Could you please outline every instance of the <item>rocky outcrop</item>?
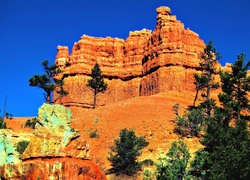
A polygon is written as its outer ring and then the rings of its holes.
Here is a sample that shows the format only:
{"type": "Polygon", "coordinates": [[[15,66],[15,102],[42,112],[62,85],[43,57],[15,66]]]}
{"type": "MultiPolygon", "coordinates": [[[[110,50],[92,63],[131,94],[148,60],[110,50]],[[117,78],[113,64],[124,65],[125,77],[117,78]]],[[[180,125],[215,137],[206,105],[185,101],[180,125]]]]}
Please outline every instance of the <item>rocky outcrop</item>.
{"type": "Polygon", "coordinates": [[[97,38],[83,35],[79,41],[74,44],[71,54],[69,56],[68,47],[62,46],[58,46],[58,52],[55,62],[63,71],[65,86],[69,93],[68,96],[56,102],[62,104],[69,106],[73,105],[86,107],[93,103],[93,93],[89,87],[86,87],[87,81],[90,78],[91,70],[97,61],[100,66],[109,89],[103,94],[98,94],[97,104],[101,105],[112,102],[115,102],[133,97],[150,95],[162,92],[175,90],[180,91],[184,90],[189,91],[194,90],[193,79],[193,73],[199,69],[199,55],[203,50],[205,46],[204,42],[200,39],[198,35],[189,29],[185,29],[183,24],[173,16],[171,14],[171,10],[167,7],[163,7],[156,8],[157,14],[157,21],[156,26],[153,32],[145,29],[131,32],[126,40],[108,37],[104,38],[97,38]]]}
{"type": "Polygon", "coordinates": [[[22,155],[22,159],[25,160],[34,158],[39,157],[47,157],[45,158],[52,157],[73,157],[85,159],[89,159],[89,145],[81,138],[79,133],[73,129],[70,128],[70,120],[72,115],[70,110],[60,105],[56,105],[52,106],[45,103],[39,110],[38,117],[38,122],[34,132],[34,136],[31,140],[28,146],[22,155]]]}
{"type": "Polygon", "coordinates": [[[17,164],[6,164],[0,168],[1,179],[6,179],[17,180],[22,179],[35,180],[39,179],[43,180],[50,179],[58,179],[63,180],[61,179],[73,180],[77,179],[78,180],[106,180],[105,175],[96,164],[89,160],[80,159],[78,158],[73,158],[64,157],[60,158],[37,158],[17,164]]]}
{"type": "Polygon", "coordinates": [[[96,164],[90,160],[90,146],[80,135],[78,131],[70,128],[71,111],[61,105],[52,105],[44,104],[39,110],[38,117],[38,121],[35,127],[34,133],[25,137],[19,135],[9,130],[5,130],[1,131],[0,138],[1,145],[0,147],[2,158],[0,162],[0,173],[3,179],[36,179],[38,178],[43,179],[106,179],[105,175],[96,164]],[[17,137],[23,137],[19,138],[19,142],[24,139],[30,141],[24,152],[20,155],[16,149],[18,141],[17,142],[17,137]]]}
{"type": "Polygon", "coordinates": [[[4,165],[5,164],[13,164],[20,163],[21,161],[19,157],[19,153],[16,151],[17,143],[21,141],[30,141],[30,139],[35,135],[28,133],[16,133],[9,129],[0,129],[0,166],[4,165]]]}
{"type": "Polygon", "coordinates": [[[143,67],[140,95],[151,95],[156,93],[176,90],[177,91],[181,91],[185,90],[190,91],[195,90],[192,82],[193,78],[193,73],[196,72],[199,67],[200,58],[199,55],[203,51],[205,44],[198,36],[199,35],[188,29],[185,29],[183,24],[175,18],[177,16],[170,16],[171,10],[167,7],[161,7],[157,9],[158,14],[157,17],[157,24],[155,29],[152,33],[149,41],[148,42],[148,48],[146,52],[142,63],[143,67]]]}

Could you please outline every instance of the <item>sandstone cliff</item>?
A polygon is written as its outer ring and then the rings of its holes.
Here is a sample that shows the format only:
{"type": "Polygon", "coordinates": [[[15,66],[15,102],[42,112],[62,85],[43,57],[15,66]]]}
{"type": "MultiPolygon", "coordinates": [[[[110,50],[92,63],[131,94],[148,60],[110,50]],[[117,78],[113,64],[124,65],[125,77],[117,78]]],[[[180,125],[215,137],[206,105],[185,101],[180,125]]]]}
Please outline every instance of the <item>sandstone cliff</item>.
{"type": "Polygon", "coordinates": [[[139,96],[145,96],[168,91],[194,91],[193,78],[193,73],[199,69],[199,55],[203,50],[205,46],[204,42],[200,39],[198,35],[189,29],[185,29],[183,24],[173,16],[171,16],[171,10],[167,7],[160,7],[156,9],[157,13],[157,21],[156,26],[153,32],[145,29],[138,31],[130,32],[126,40],[108,37],[104,38],[97,38],[83,35],[79,41],[74,44],[71,55],[67,46],[58,46],[58,52],[55,62],[63,71],[65,87],[69,92],[68,96],[56,102],[68,106],[74,105],[83,107],[90,106],[93,102],[93,93],[86,85],[93,67],[96,62],[99,64],[108,85],[108,90],[103,94],[98,94],[97,104],[101,105],[126,99],[139,96]]]}
{"type": "Polygon", "coordinates": [[[45,104],[39,109],[38,120],[35,128],[34,133],[16,133],[11,130],[0,130],[0,148],[2,157],[0,161],[0,179],[38,179],[90,179],[94,180],[99,179],[99,180],[106,179],[104,172],[102,172],[98,166],[90,160],[90,146],[82,137],[78,131],[70,128],[71,112],[70,110],[60,105],[52,105],[45,104]],[[29,141],[28,145],[24,152],[20,155],[17,151],[17,143],[24,140],[29,141]]]}

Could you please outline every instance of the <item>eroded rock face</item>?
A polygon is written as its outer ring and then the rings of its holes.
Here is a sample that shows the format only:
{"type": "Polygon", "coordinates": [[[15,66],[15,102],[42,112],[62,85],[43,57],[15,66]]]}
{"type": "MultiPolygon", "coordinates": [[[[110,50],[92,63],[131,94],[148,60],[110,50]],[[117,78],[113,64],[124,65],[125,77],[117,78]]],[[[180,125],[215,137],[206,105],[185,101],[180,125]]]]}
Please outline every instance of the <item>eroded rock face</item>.
{"type": "Polygon", "coordinates": [[[101,105],[133,97],[140,96],[150,95],[171,90],[175,90],[179,91],[186,90],[190,90],[194,91],[193,78],[193,73],[196,72],[200,61],[199,55],[203,50],[205,46],[204,42],[200,39],[198,35],[189,29],[185,29],[183,24],[173,16],[172,17],[170,8],[163,6],[156,9],[157,15],[157,21],[156,26],[153,32],[145,29],[138,31],[130,32],[126,40],[108,37],[104,38],[97,38],[83,35],[79,41],[74,44],[71,54],[69,56],[68,48],[64,46],[58,46],[58,52],[55,62],[63,70],[65,86],[69,93],[66,97],[56,102],[62,104],[69,106],[73,105],[87,107],[93,103],[93,93],[89,87],[86,87],[87,81],[90,78],[91,70],[96,62],[99,64],[108,85],[108,90],[103,94],[98,94],[97,104],[101,105]]]}
{"type": "Polygon", "coordinates": [[[61,158],[37,158],[17,164],[6,164],[0,168],[0,173],[2,178],[5,179],[17,180],[22,179],[27,180],[25,179],[33,180],[42,179],[40,180],[51,179],[57,179],[64,180],[62,179],[73,180],[87,180],[85,179],[92,180],[105,180],[107,179],[105,175],[96,164],[91,161],[77,158],[72,158],[65,157],[61,158]]]}
{"type": "Polygon", "coordinates": [[[0,130],[0,148],[2,157],[0,163],[0,173],[4,179],[36,179],[39,177],[41,179],[106,179],[105,175],[96,164],[95,164],[89,159],[90,155],[90,146],[80,135],[76,130],[70,128],[70,121],[72,114],[70,110],[61,105],[53,105],[45,104],[39,109],[38,118],[38,122],[35,127],[34,133],[25,137],[22,136],[9,130],[0,130]],[[16,151],[17,137],[20,141],[26,138],[26,140],[30,141],[22,156],[16,151]]]}
{"type": "Polygon", "coordinates": [[[63,157],[67,156],[80,158],[87,159],[89,158],[89,150],[90,152],[89,146],[85,141],[80,138],[80,134],[73,129],[70,128],[70,120],[72,115],[70,110],[60,105],[53,105],[45,104],[39,109],[38,116],[38,122],[36,125],[34,133],[35,136],[32,138],[29,145],[24,152],[22,156],[22,160],[31,159],[37,157],[63,157]],[[72,147],[72,151],[67,151],[68,146],[72,147]]]}
{"type": "MultiPolygon", "coordinates": [[[[63,71],[62,77],[64,77],[65,89],[70,93],[65,97],[55,102],[67,106],[73,106],[90,107],[93,103],[93,93],[91,89],[86,86],[90,77],[92,69],[97,61],[105,77],[105,81],[108,85],[107,91],[103,94],[98,94],[97,105],[101,105],[139,96],[146,96],[169,91],[177,91],[177,93],[190,92],[186,95],[194,96],[195,88],[193,74],[201,72],[200,62],[201,62],[200,54],[204,52],[205,44],[200,38],[198,34],[185,27],[176,17],[171,15],[171,9],[167,7],[163,6],[156,9],[157,14],[156,21],[156,28],[152,31],[146,29],[130,32],[126,40],[108,37],[104,38],[97,38],[83,35],[79,41],[74,44],[71,55],[69,54],[68,47],[64,46],[58,46],[58,52],[55,62],[63,71]]],[[[219,70],[228,70],[228,66],[222,67],[218,61],[215,67],[219,70]]],[[[221,82],[218,72],[213,78],[216,82],[221,82]]]]}
{"type": "Polygon", "coordinates": [[[30,141],[30,139],[35,135],[28,133],[16,133],[9,129],[0,129],[0,166],[4,165],[5,164],[15,164],[21,162],[21,161],[19,158],[19,153],[16,151],[17,143],[21,141],[30,141]]]}

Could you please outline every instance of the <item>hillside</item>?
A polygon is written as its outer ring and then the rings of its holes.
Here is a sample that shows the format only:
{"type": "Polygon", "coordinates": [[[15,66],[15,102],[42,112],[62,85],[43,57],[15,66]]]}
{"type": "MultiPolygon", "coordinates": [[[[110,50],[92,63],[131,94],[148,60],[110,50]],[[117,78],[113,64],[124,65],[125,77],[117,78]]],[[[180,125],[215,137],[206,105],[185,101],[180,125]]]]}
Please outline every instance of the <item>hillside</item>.
{"type": "MultiPolygon", "coordinates": [[[[148,147],[144,151],[142,158],[151,158],[155,160],[163,153],[164,155],[172,142],[178,138],[176,134],[173,133],[175,115],[173,111],[172,106],[179,102],[180,106],[180,112],[183,112],[185,108],[192,103],[192,96],[184,96],[174,92],[170,93],[162,93],[145,97],[138,97],[118,102],[119,103],[113,103],[94,109],[86,109],[75,107],[71,107],[73,114],[73,119],[71,125],[74,129],[79,129],[84,136],[90,143],[93,156],[107,157],[108,147],[112,145],[114,141],[113,140],[118,137],[121,129],[125,128],[130,129],[134,129],[137,135],[144,136],[150,143],[148,147]],[[90,130],[97,130],[100,137],[96,139],[89,138],[90,130]],[[151,148],[152,152],[149,151],[151,148]]],[[[197,143],[198,139],[189,139],[190,151],[196,150],[199,146],[197,143]]]]}
{"type": "MultiPolygon", "coordinates": [[[[109,146],[113,145],[114,139],[119,137],[120,130],[124,128],[130,129],[134,129],[136,135],[145,136],[149,143],[149,144],[143,151],[143,153],[140,159],[151,159],[157,162],[159,157],[166,154],[172,142],[179,137],[173,133],[174,124],[173,119],[176,117],[171,107],[177,103],[180,103],[180,113],[182,113],[186,107],[192,103],[194,95],[188,92],[181,94],[177,92],[167,92],[149,96],[137,97],[121,101],[117,103],[111,103],[105,106],[101,106],[95,109],[89,109],[78,107],[70,107],[73,113],[73,117],[71,121],[71,127],[79,131],[83,137],[90,145],[91,152],[90,153],[91,159],[97,163],[102,169],[106,170],[110,167],[109,163],[106,159],[109,151],[109,146]],[[98,138],[90,138],[90,132],[96,131],[97,129],[98,138]]],[[[15,131],[30,132],[33,130],[29,128],[22,128],[27,118],[19,119],[7,120],[7,126],[15,131]]],[[[188,139],[185,139],[191,153],[195,152],[201,146],[198,138],[192,138],[188,139]]]]}

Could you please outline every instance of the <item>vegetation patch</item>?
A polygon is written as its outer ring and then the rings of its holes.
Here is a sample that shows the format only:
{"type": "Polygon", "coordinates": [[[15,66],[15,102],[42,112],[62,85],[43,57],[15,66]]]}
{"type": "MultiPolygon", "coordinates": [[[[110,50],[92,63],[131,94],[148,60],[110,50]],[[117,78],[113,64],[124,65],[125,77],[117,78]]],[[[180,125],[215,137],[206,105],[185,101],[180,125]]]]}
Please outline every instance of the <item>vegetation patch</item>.
{"type": "Polygon", "coordinates": [[[137,157],[141,155],[141,150],[149,144],[142,136],[137,137],[134,132],[135,131],[131,130],[124,129],[120,131],[120,135],[119,139],[115,139],[114,141],[115,145],[110,147],[111,152],[109,152],[109,156],[107,159],[111,162],[112,168],[113,166],[112,171],[118,174],[122,174],[131,175],[135,174],[137,171],[141,169],[142,163],[138,161],[137,157]]]}
{"type": "Polygon", "coordinates": [[[34,129],[36,124],[38,121],[38,119],[36,118],[31,118],[33,119],[28,119],[26,122],[24,127],[26,128],[27,127],[32,127],[30,128],[34,129]]]}
{"type": "Polygon", "coordinates": [[[89,130],[90,134],[90,138],[99,138],[99,133],[98,135],[97,129],[93,131],[91,129],[89,130]]]}
{"type": "Polygon", "coordinates": [[[24,154],[23,153],[29,144],[29,141],[24,141],[26,140],[22,141],[21,141],[17,143],[16,151],[20,154],[24,154]]]}

